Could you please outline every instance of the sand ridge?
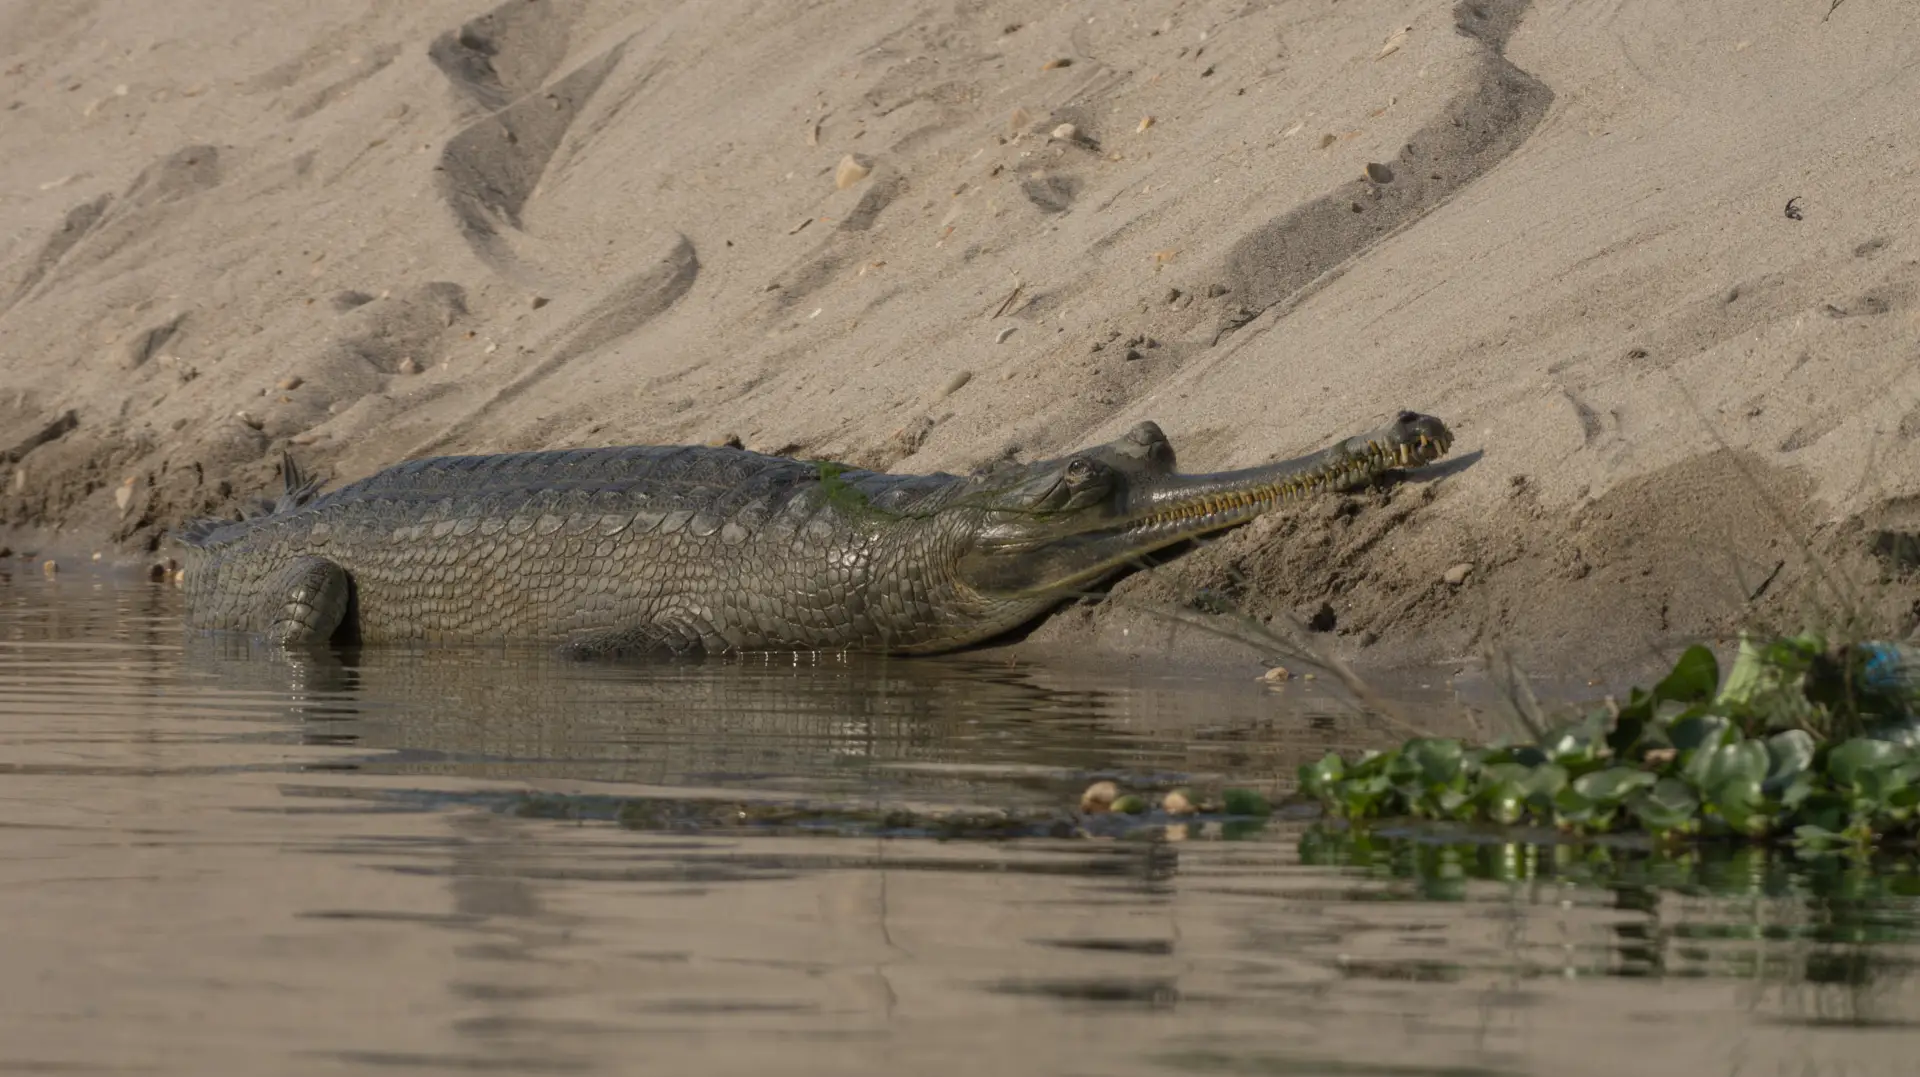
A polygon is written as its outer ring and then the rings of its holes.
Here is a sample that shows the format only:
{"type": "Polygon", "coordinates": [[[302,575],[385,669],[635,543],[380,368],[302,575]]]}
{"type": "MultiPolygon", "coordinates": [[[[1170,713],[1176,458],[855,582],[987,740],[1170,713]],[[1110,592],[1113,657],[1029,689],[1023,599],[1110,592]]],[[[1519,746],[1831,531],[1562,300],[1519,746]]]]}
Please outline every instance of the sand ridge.
{"type": "MultiPolygon", "coordinates": [[[[1813,578],[1791,533],[1844,560],[1907,528],[1920,481],[1906,447],[1920,432],[1920,115],[1920,51],[1895,3],[1701,3],[1321,3],[1173,0],[1121,4],[451,2],[71,4],[0,2],[0,391],[0,528],[17,548],[104,545],[128,557],[163,552],[165,528],[269,488],[281,449],[343,481],[420,453],[740,438],[750,447],[908,470],[962,470],[1005,455],[1053,455],[1155,419],[1192,469],[1238,466],[1306,451],[1409,406],[1444,416],[1459,434],[1458,463],[1429,482],[1329,503],[1250,528],[1119,586],[1121,597],[1179,605],[1225,585],[1247,610],[1302,613],[1342,647],[1392,660],[1450,658],[1509,642],[1550,661],[1608,663],[1796,601],[1813,578]],[[833,177],[848,156],[871,171],[843,189],[833,177]]],[[[1145,647],[1121,605],[1059,618],[1041,636],[1145,647]]],[[[1856,575],[1896,577],[1883,605],[1901,607],[1900,566],[1861,560],[1856,575]]]]}

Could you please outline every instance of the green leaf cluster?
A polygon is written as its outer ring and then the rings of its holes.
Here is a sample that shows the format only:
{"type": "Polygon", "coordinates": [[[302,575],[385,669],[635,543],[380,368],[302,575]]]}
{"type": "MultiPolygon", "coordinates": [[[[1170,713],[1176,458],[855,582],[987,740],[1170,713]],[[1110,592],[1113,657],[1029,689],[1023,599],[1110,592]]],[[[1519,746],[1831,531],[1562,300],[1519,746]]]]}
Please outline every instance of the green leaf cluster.
{"type": "Polygon", "coordinates": [[[1920,751],[1886,729],[1905,715],[1906,702],[1891,694],[1876,712],[1863,711],[1858,695],[1830,691],[1833,669],[1846,670],[1846,655],[1831,656],[1818,638],[1805,635],[1759,644],[1745,639],[1723,686],[1714,654],[1705,647],[1690,647],[1652,691],[1634,690],[1624,705],[1593,712],[1549,732],[1538,743],[1470,747],[1457,740],[1420,738],[1351,759],[1332,753],[1299,769],[1301,790],[1335,816],[1355,821],[1404,818],[1554,827],[1574,834],[1642,830],[1658,837],[1724,836],[1758,840],[1783,839],[1804,847],[1863,846],[1888,837],[1913,837],[1920,814],[1920,751]],[[1833,737],[1842,710],[1855,723],[1881,722],[1878,736],[1833,737]]]}

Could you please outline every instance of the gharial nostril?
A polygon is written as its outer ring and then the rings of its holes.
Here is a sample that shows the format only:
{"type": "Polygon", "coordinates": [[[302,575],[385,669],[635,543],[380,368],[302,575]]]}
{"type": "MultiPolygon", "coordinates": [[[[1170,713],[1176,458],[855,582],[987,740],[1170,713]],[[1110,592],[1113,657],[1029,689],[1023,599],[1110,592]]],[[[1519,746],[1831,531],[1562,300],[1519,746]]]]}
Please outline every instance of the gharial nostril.
{"type": "Polygon", "coordinates": [[[1416,423],[1421,417],[1419,413],[1409,410],[1402,410],[1397,417],[1397,423],[1404,425],[1410,425],[1416,423]]]}

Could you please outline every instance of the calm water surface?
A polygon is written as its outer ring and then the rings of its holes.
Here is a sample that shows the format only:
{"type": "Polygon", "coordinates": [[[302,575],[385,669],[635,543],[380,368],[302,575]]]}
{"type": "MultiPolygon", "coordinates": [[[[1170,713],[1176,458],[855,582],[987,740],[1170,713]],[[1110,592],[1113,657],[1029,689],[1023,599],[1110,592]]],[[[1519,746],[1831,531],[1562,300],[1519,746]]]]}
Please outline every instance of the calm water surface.
{"type": "Polygon", "coordinates": [[[1295,818],[1226,833],[1216,824],[1121,835],[1075,831],[1067,810],[1093,777],[1282,787],[1303,758],[1397,738],[1310,690],[989,655],[905,662],[786,659],[647,666],[583,665],[497,652],[382,652],[297,659],[184,636],[171,588],[72,574],[51,582],[17,564],[0,572],[0,1073],[1325,1074],[1870,1074],[1920,1070],[1920,881],[1909,864],[1724,857],[1655,861],[1635,852],[1328,835],[1295,818]],[[925,820],[993,813],[1035,825],[942,833],[925,820]]]}

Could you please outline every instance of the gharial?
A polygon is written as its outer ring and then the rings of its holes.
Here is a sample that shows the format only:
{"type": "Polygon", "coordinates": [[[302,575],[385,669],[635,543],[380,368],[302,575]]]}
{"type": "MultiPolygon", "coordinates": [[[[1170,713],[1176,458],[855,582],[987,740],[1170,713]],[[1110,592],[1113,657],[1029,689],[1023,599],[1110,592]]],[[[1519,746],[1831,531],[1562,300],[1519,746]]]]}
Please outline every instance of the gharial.
{"type": "Polygon", "coordinates": [[[1426,465],[1446,453],[1454,439],[1441,420],[1403,411],[1391,423],[1295,460],[1212,474],[1177,475],[1172,447],[1157,425],[1144,421],[1113,442],[1044,462],[995,466],[974,475],[892,475],[729,448],[640,446],[418,459],[324,494],[288,459],[285,495],[251,519],[194,521],[181,529],[188,625],[254,634],[282,643],[432,641],[534,641],[578,654],[846,649],[925,654],[960,648],[1018,627],[1155,550],[1247,521],[1282,502],[1367,481],[1397,467],[1426,465]]]}

